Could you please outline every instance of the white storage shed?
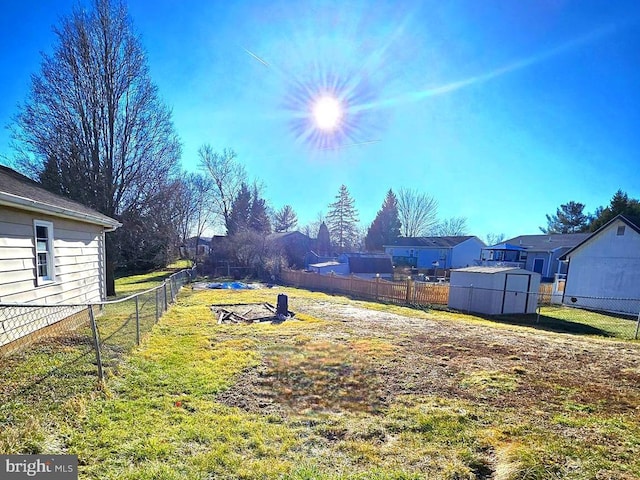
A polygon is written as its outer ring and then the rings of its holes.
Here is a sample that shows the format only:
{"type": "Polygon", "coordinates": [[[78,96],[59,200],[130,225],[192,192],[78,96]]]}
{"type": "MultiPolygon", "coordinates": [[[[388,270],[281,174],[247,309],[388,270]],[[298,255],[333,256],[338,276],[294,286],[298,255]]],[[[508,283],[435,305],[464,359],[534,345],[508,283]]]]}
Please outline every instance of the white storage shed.
{"type": "Polygon", "coordinates": [[[491,315],[536,313],[541,274],[514,267],[484,267],[478,266],[451,270],[449,299],[448,306],[453,309],[491,315]]]}

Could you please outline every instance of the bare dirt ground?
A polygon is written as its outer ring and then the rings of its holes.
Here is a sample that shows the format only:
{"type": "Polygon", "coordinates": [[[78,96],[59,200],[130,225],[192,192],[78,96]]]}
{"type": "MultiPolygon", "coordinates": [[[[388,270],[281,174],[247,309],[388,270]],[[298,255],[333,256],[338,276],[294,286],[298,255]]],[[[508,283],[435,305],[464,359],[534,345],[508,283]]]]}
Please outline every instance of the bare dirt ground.
{"type": "Polygon", "coordinates": [[[568,402],[586,406],[589,411],[640,414],[640,345],[626,342],[586,339],[574,336],[487,326],[463,322],[416,318],[362,308],[358,305],[296,299],[295,310],[320,318],[329,318],[335,321],[315,332],[305,332],[305,338],[293,340],[294,346],[285,348],[287,341],[276,346],[264,342],[264,364],[245,373],[236,386],[225,393],[222,401],[255,412],[277,411],[282,412],[304,409],[350,409],[372,411],[387,407],[399,396],[416,394],[445,396],[481,403],[488,407],[521,409],[529,407],[550,413],[563,410],[568,402]],[[330,369],[326,379],[318,378],[323,369],[330,369]],[[305,344],[304,354],[295,354],[296,348],[305,344]]]}

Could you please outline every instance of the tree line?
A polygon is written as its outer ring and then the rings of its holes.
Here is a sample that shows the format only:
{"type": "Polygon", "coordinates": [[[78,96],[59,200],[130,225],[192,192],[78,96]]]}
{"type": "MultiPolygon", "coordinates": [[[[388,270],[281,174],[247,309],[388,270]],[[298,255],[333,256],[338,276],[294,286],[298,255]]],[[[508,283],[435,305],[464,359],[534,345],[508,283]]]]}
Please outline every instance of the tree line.
{"type": "MultiPolygon", "coordinates": [[[[166,265],[175,255],[177,247],[192,237],[199,238],[215,225],[224,230],[231,241],[232,255],[240,263],[265,265],[274,255],[265,241],[270,232],[287,232],[298,229],[317,239],[316,249],[332,253],[354,249],[380,250],[399,236],[462,235],[467,233],[466,219],[462,217],[439,219],[437,201],[427,193],[405,188],[388,191],[372,223],[362,227],[354,200],[346,186],[342,185],[324,215],[304,226],[298,225],[298,217],[291,204],[274,209],[264,197],[264,186],[256,179],[251,179],[234,151],[227,148],[218,152],[206,143],[198,151],[201,172],[187,173],[180,168],[181,145],[173,125],[171,111],[160,99],[156,85],[151,80],[145,51],[134,29],[125,4],[118,0],[94,0],[91,9],[78,6],[54,28],[55,42],[52,54],[43,54],[39,72],[33,75],[28,96],[18,110],[11,128],[17,154],[15,162],[20,170],[39,181],[49,190],[78,201],[120,221],[124,226],[107,236],[107,293],[114,295],[114,276],[116,269],[143,271],[166,265]]],[[[593,215],[583,214],[584,205],[572,202],[559,208],[555,215],[547,216],[547,233],[578,231],[595,228],[616,213],[638,210],[638,202],[618,191],[609,206],[598,209],[593,215]]]]}
{"type": "Polygon", "coordinates": [[[599,207],[592,213],[585,212],[585,204],[579,202],[571,201],[558,207],[555,214],[546,214],[547,227],[539,227],[542,232],[546,234],[556,234],[577,233],[594,232],[620,214],[636,219],[640,219],[640,201],[629,197],[627,193],[619,189],[612,197],[608,205],[599,207]]]}
{"type": "MultiPolygon", "coordinates": [[[[94,0],[91,8],[76,7],[54,27],[55,39],[53,54],[43,54],[40,70],[32,76],[29,94],[18,110],[11,128],[17,155],[15,162],[18,168],[51,191],[78,201],[120,221],[124,226],[107,236],[107,292],[114,295],[114,276],[116,268],[140,271],[166,265],[176,253],[176,247],[192,236],[199,237],[214,224],[222,226],[229,237],[262,238],[272,232],[287,232],[299,227],[297,216],[291,204],[274,210],[263,197],[263,186],[256,180],[251,180],[232,149],[215,152],[210,145],[203,145],[198,152],[201,173],[187,173],[180,169],[181,145],[173,125],[171,111],[159,98],[158,90],[150,77],[146,53],[133,27],[126,5],[118,0],[94,0]]],[[[317,236],[324,221],[335,250],[362,248],[379,249],[396,234],[417,235],[438,231],[454,234],[467,229],[463,218],[437,223],[437,201],[425,194],[401,188],[397,196],[390,190],[379,214],[366,232],[359,224],[358,213],[347,187],[343,185],[320,222],[307,229],[311,236],[317,236]]]]}

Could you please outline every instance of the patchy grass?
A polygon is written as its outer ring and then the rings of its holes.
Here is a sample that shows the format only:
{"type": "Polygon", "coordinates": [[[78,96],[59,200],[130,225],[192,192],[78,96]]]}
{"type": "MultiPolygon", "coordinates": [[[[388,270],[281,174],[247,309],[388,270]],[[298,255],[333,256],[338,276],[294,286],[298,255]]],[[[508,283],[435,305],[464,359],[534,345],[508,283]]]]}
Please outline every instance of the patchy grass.
{"type": "Polygon", "coordinates": [[[188,260],[178,260],[162,270],[135,275],[126,275],[118,277],[115,282],[117,298],[125,297],[141,291],[147,290],[158,286],[172,274],[185,269],[191,268],[191,262],[188,260]]]}
{"type": "MultiPolygon", "coordinates": [[[[39,341],[27,349],[3,358],[0,367],[0,452],[39,453],[64,451],[56,432],[69,413],[87,404],[94,398],[105,394],[97,378],[97,370],[92,335],[87,316],[86,323],[73,332],[62,331],[57,335],[39,341]]],[[[117,374],[118,361],[136,345],[135,305],[132,300],[124,303],[108,305],[97,319],[103,347],[102,352],[107,376],[117,374]]],[[[116,288],[120,291],[126,291],[128,295],[162,283],[163,279],[183,265],[178,264],[168,267],[165,271],[116,279],[116,288]]],[[[139,298],[141,335],[150,332],[155,320],[155,294],[150,294],[139,298]]]]}
{"type": "MultiPolygon", "coordinates": [[[[23,432],[1,430],[2,450],[12,453],[35,451],[79,454],[81,479],[413,479],[538,479],[637,478],[640,474],[640,372],[637,362],[640,346],[635,343],[584,339],[507,325],[496,326],[480,318],[372,304],[291,289],[239,291],[185,291],[174,306],[108,382],[106,390],[78,392],[59,407],[41,415],[37,399],[30,400],[31,415],[18,422],[23,432]],[[211,305],[272,302],[280,292],[287,293],[296,318],[280,324],[218,325],[210,310],[211,305]]],[[[25,360],[25,368],[35,369],[58,360],[44,356],[25,360]]]]}

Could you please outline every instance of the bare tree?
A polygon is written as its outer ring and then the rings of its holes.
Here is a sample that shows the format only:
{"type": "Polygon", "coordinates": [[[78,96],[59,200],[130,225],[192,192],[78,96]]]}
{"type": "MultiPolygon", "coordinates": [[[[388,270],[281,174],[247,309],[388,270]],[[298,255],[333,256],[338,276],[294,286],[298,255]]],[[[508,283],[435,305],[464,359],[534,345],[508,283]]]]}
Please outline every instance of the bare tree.
{"type": "Polygon", "coordinates": [[[497,234],[493,233],[489,233],[487,234],[486,235],[486,244],[489,246],[498,244],[504,241],[505,237],[505,233],[499,233],[497,234]]]}
{"type": "Polygon", "coordinates": [[[201,147],[198,152],[200,159],[201,166],[205,168],[209,173],[214,185],[212,198],[214,203],[215,213],[221,217],[226,228],[228,229],[233,203],[241,189],[242,185],[246,183],[247,175],[244,166],[238,162],[236,153],[230,149],[224,149],[222,153],[214,152],[211,146],[207,144],[201,147]]]}
{"type": "Polygon", "coordinates": [[[320,227],[325,221],[325,217],[324,212],[321,211],[316,214],[316,218],[308,223],[301,227],[300,231],[306,235],[311,238],[317,238],[320,227]]]}
{"type": "Polygon", "coordinates": [[[172,123],[170,110],[160,101],[156,87],[150,80],[144,49],[134,31],[125,4],[115,0],[95,0],[91,10],[77,8],[54,29],[57,39],[53,55],[43,54],[40,74],[33,74],[30,93],[13,124],[13,137],[23,156],[22,164],[37,174],[45,187],[92,207],[109,216],[123,219],[124,227],[107,237],[107,295],[115,294],[114,275],[118,238],[128,227],[125,220],[145,207],[168,182],[177,167],[180,154],[180,145],[172,123]]]}
{"type": "Polygon", "coordinates": [[[432,229],[437,223],[437,216],[438,202],[431,196],[413,189],[401,188],[398,193],[397,200],[397,205],[399,218],[401,225],[401,235],[407,237],[413,237],[426,236],[430,234],[432,229]]]}
{"type": "Polygon", "coordinates": [[[438,236],[463,236],[467,234],[468,230],[466,217],[453,217],[440,221],[433,229],[433,235],[438,236]]]}
{"type": "Polygon", "coordinates": [[[210,196],[213,191],[213,184],[211,179],[199,173],[185,173],[179,181],[179,190],[177,204],[181,242],[185,245],[190,237],[195,237],[196,258],[199,241],[205,229],[210,225],[212,218],[212,210],[210,202],[210,196]]]}

